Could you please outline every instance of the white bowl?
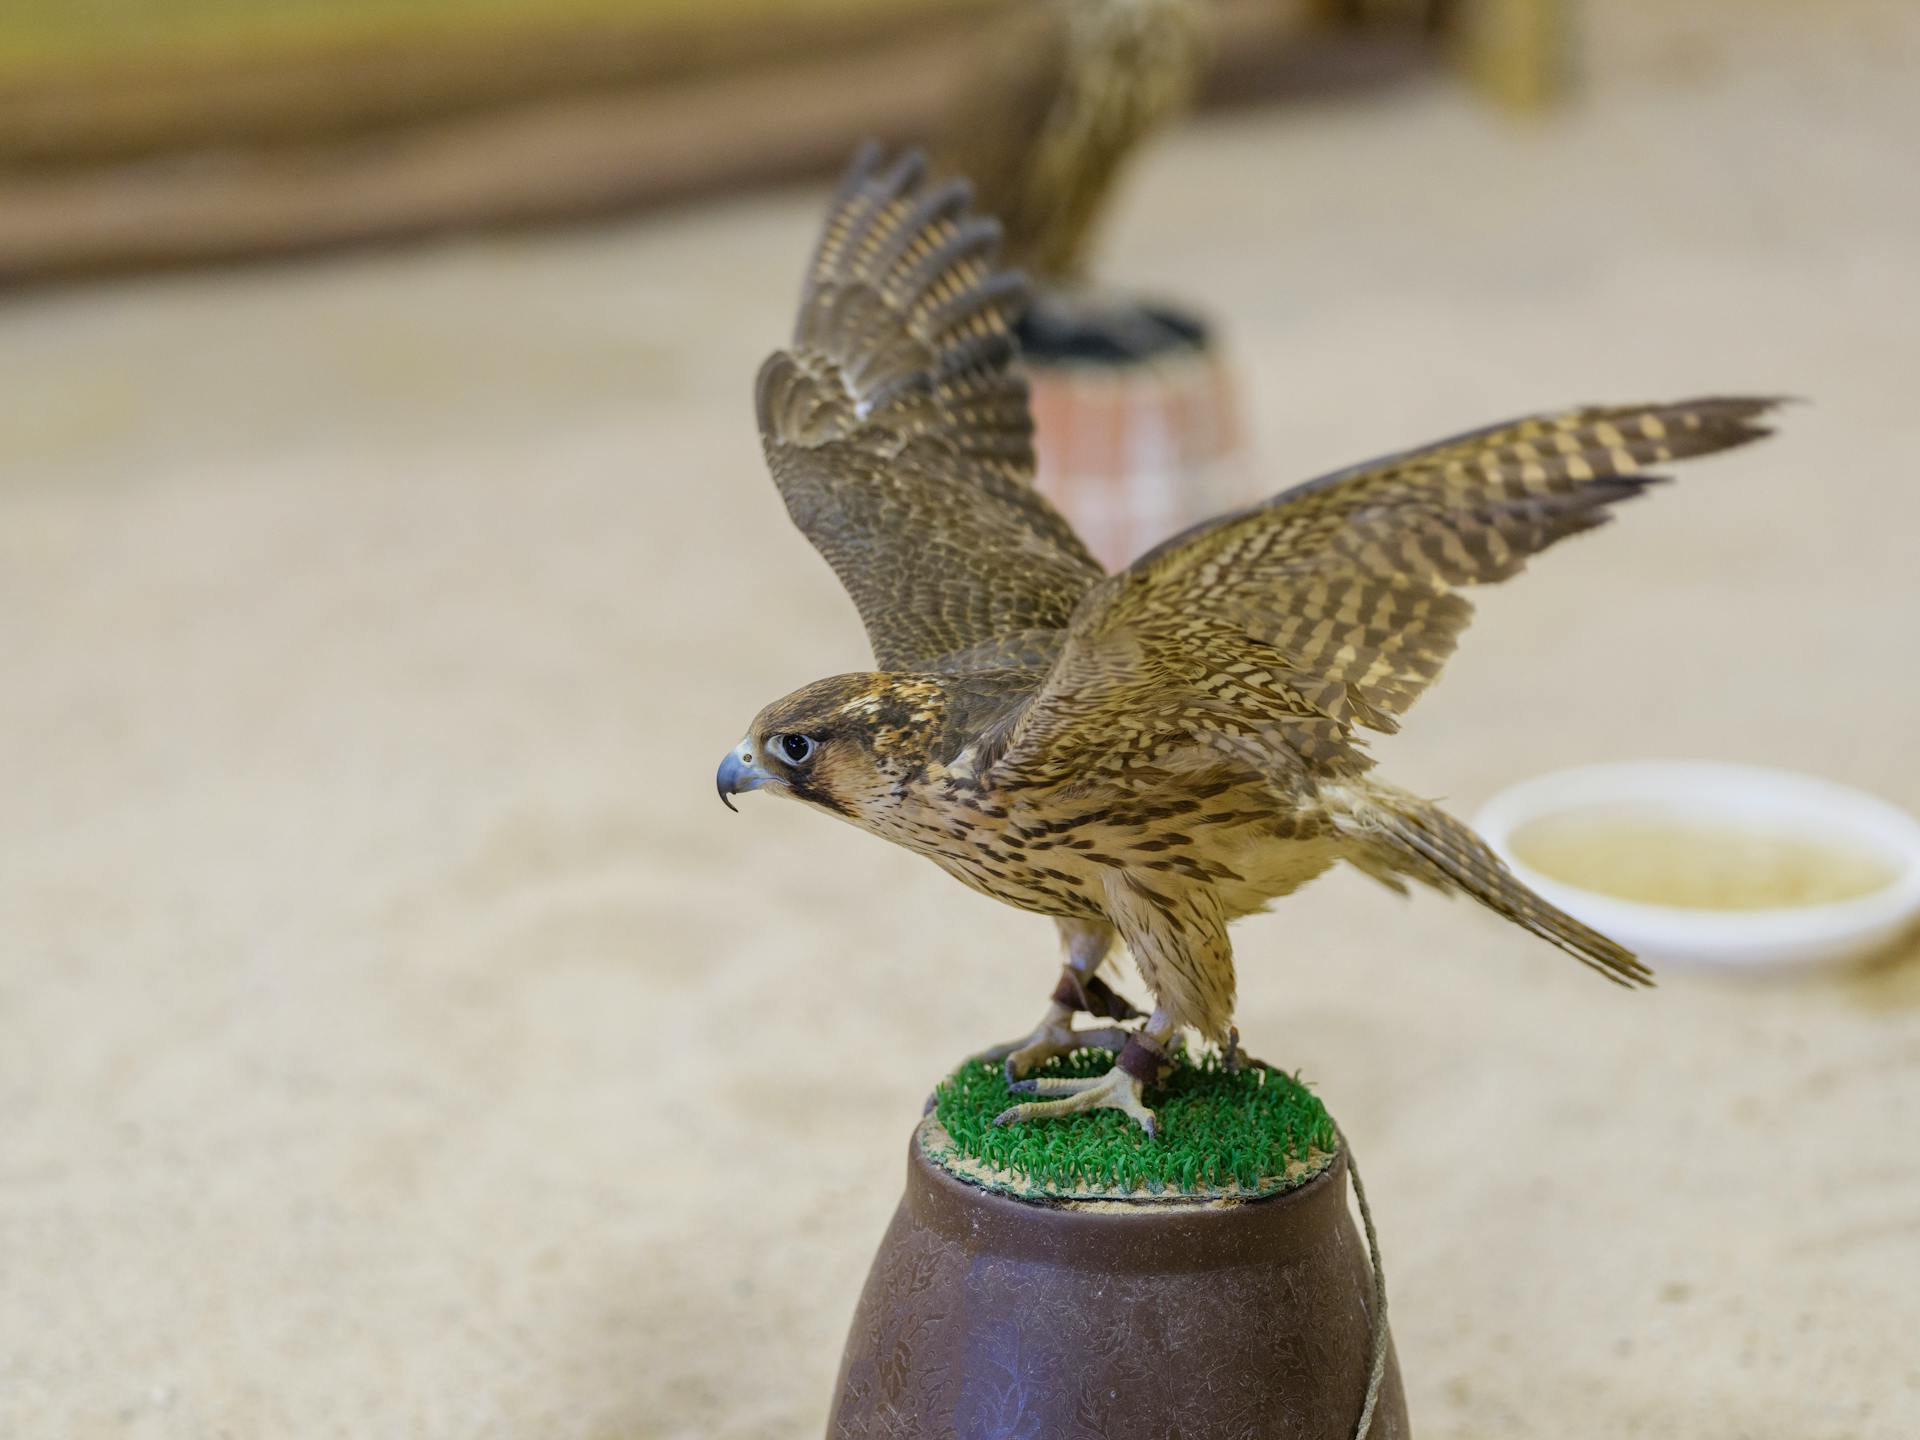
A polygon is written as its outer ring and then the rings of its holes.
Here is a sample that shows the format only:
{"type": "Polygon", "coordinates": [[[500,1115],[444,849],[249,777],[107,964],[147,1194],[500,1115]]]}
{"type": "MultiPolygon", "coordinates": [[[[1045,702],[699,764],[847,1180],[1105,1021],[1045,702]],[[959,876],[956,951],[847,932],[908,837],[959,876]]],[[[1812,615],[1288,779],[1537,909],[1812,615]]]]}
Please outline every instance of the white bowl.
{"type": "Polygon", "coordinates": [[[1813,777],[1767,768],[1699,761],[1649,761],[1595,765],[1547,774],[1506,789],[1481,809],[1474,824],[1520,879],[1556,905],[1655,964],[1718,970],[1767,970],[1822,964],[1859,957],[1895,939],[1920,913],[1920,821],[1874,796],[1813,777]],[[1768,830],[1866,853],[1884,862],[1893,874],[1886,885],[1849,900],[1760,909],[1701,909],[1636,902],[1589,890],[1543,875],[1516,856],[1510,840],[1528,822],[1593,808],[1626,809],[1670,822],[1768,830]]]}

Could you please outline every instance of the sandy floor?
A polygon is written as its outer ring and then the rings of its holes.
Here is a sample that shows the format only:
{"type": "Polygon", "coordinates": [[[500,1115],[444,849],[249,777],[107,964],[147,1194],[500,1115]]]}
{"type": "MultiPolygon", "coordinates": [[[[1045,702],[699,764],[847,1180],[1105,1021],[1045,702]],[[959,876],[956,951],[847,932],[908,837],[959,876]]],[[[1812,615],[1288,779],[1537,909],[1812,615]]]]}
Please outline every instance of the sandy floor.
{"type": "MultiPolygon", "coordinates": [[[[746,393],[758,357],[782,336],[818,196],[794,193],[640,225],[14,301],[0,329],[0,1435],[23,1436],[797,1437],[818,1434],[851,1301],[897,1191],[904,1134],[949,1059],[1027,1024],[1055,965],[1048,926],[976,898],[912,857],[788,807],[715,804],[711,768],[762,701],[865,658],[853,613],[787,524],[760,470],[746,393]]],[[[1112,272],[1202,301],[1231,326],[1271,484],[1532,406],[1749,388],[1809,395],[1774,442],[1716,463],[1486,601],[1449,677],[1384,753],[1386,774],[1466,810],[1518,776],[1599,757],[1707,754],[1811,769],[1918,808],[1920,192],[1920,37],[1889,8],[1849,7],[1842,32],[1770,4],[1740,7],[1742,35],[1700,19],[1603,36],[1593,103],[1555,123],[1518,127],[1449,92],[1202,126],[1151,157],[1111,239],[1112,272]]],[[[1364,1156],[1388,1253],[1397,1339],[1422,1436],[1846,1440],[1920,1432],[1920,956],[1800,984],[1670,983],[1625,997],[1480,912],[1334,878],[1239,932],[1245,1033],[1320,1086],[1364,1156]]]]}

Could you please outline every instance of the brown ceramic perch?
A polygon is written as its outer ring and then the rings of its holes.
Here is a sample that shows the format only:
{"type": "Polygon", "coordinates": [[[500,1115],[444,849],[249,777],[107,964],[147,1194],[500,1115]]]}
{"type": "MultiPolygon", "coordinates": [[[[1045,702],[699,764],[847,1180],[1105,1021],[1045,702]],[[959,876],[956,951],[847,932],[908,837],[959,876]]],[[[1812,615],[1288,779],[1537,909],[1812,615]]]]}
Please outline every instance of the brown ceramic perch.
{"type": "MultiPolygon", "coordinates": [[[[981,1189],[926,1158],[918,1129],[910,1145],[906,1191],[869,1273],[844,1352],[828,1440],[892,1437],[947,1440],[1351,1440],[1363,1406],[1372,1348],[1368,1254],[1346,1208],[1346,1157],[1290,1192],[1239,1203],[1168,1196],[1133,1202],[1028,1201],[981,1189]]],[[[1410,1432],[1398,1369],[1391,1348],[1368,1440],[1403,1440],[1410,1432]]]]}

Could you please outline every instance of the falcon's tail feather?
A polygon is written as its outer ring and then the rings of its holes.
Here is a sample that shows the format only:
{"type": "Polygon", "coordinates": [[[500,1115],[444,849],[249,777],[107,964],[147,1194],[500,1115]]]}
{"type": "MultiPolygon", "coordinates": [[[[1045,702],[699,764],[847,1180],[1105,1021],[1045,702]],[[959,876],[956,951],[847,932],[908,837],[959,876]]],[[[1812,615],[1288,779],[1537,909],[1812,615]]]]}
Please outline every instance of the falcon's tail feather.
{"type": "Polygon", "coordinates": [[[1427,801],[1375,782],[1322,789],[1335,802],[1337,823],[1360,846],[1359,867],[1390,884],[1401,875],[1448,893],[1462,892],[1582,962],[1613,983],[1628,987],[1652,985],[1653,975],[1633,953],[1569,915],[1523,884],[1474,831],[1427,801]]]}

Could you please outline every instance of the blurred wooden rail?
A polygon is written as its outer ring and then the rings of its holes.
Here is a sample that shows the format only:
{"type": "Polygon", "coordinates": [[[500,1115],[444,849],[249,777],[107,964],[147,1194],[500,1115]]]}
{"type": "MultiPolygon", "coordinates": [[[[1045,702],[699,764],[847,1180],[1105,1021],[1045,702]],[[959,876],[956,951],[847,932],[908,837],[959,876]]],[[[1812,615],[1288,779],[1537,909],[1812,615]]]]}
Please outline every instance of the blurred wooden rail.
{"type": "MultiPolygon", "coordinates": [[[[669,28],[578,26],[473,44],[418,43],[237,65],[95,74],[84,86],[24,83],[0,88],[0,283],[15,284],[334,247],[449,230],[591,216],[743,185],[830,172],[860,135],[915,138],[929,133],[976,58],[994,11],[1019,0],[942,0],[912,8],[822,15],[801,10],[748,24],[669,28]]],[[[1424,65],[1430,52],[1416,26],[1330,32],[1318,0],[1217,0],[1218,67],[1208,90],[1214,100],[1372,80],[1424,65]]]]}

